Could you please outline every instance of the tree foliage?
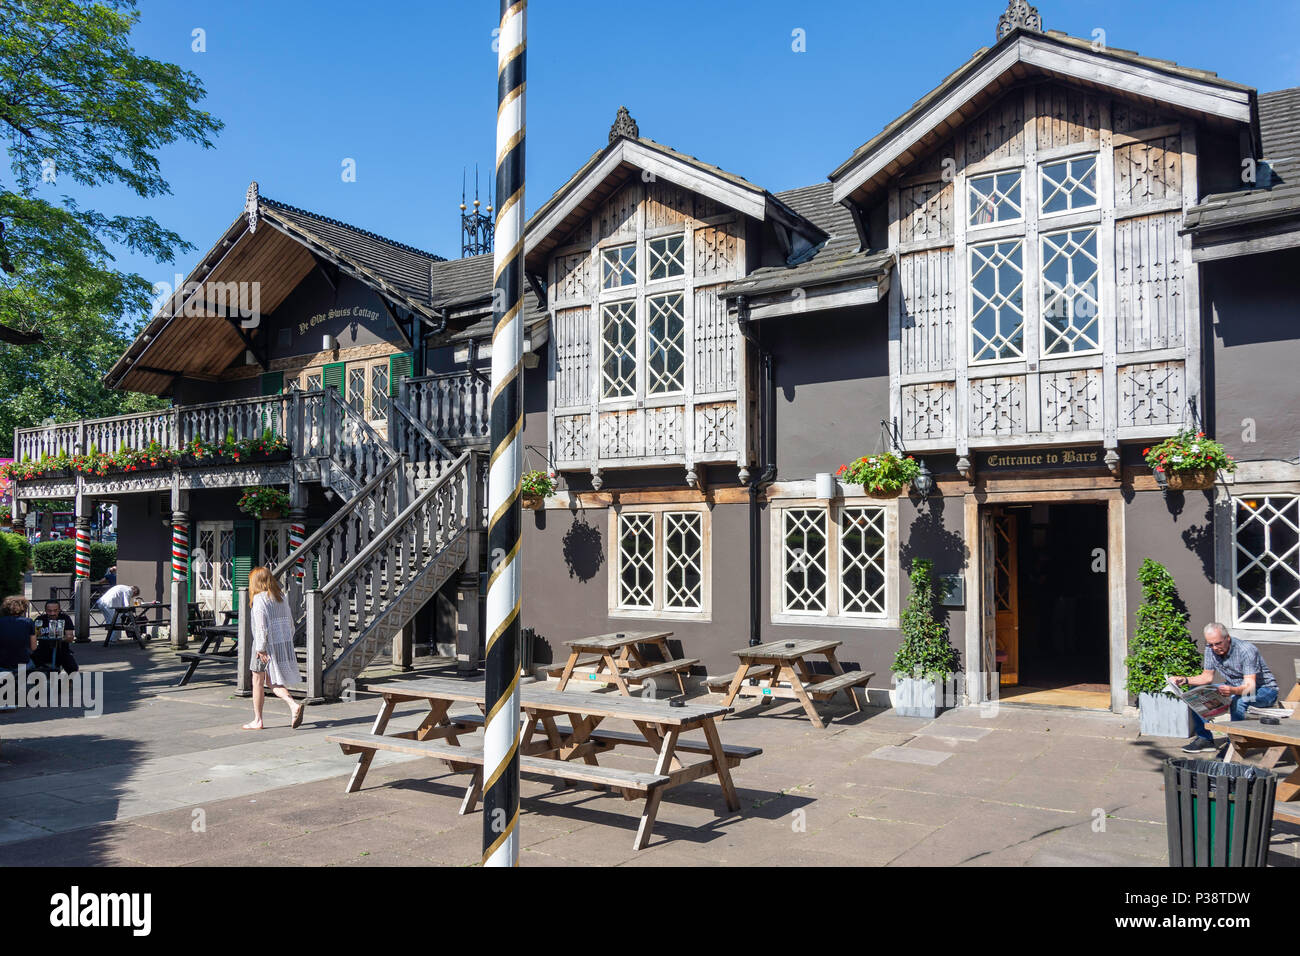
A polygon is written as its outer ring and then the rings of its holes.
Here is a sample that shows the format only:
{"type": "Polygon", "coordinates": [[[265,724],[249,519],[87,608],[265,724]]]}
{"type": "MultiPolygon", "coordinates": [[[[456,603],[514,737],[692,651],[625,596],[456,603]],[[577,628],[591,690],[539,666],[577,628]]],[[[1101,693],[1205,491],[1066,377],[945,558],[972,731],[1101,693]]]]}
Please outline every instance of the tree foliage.
{"type": "Polygon", "coordinates": [[[1189,676],[1201,673],[1201,654],[1188,629],[1188,614],[1180,609],[1174,579],[1167,569],[1151,558],[1145,558],[1139,570],[1138,579],[1143,591],[1142,602],[1136,613],[1136,629],[1130,644],[1131,653],[1125,662],[1128,671],[1127,688],[1130,694],[1163,693],[1167,676],[1189,676]]]}
{"type": "MultiPolygon", "coordinates": [[[[208,147],[222,124],[195,105],[205,94],[196,74],[135,53],[129,35],[139,17],[134,0],[0,0],[0,135],[8,160],[8,176],[0,167],[0,341],[23,346],[46,340],[48,349],[24,357],[30,369],[51,379],[67,369],[44,363],[59,356],[84,363],[54,387],[69,394],[24,420],[29,424],[66,409],[93,415],[112,405],[99,382],[110,351],[119,356],[134,329],[121,319],[141,312],[150,300],[150,285],[143,277],[115,269],[110,248],[119,247],[165,262],[194,247],[149,216],[117,215],[81,206],[73,197],[56,195],[61,181],[89,188],[120,184],[144,199],[166,195],[170,189],[160,170],[158,150],[182,140],[208,147]],[[85,344],[68,353],[69,343],[85,344]]],[[[42,389],[28,388],[24,401],[33,405],[42,389]]]]}

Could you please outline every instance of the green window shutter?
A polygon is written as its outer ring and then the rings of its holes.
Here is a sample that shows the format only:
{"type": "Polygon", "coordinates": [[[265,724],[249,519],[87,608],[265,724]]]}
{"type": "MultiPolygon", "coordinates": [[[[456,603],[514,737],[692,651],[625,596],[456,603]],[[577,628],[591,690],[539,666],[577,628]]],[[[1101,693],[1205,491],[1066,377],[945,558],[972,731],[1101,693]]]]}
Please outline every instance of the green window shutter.
{"type": "Polygon", "coordinates": [[[336,389],[342,397],[346,398],[344,368],[346,364],[341,362],[324,365],[322,371],[322,381],[323,387],[336,389]]]}
{"type": "Polygon", "coordinates": [[[389,386],[390,396],[396,397],[398,390],[399,379],[413,377],[413,353],[408,352],[404,353],[395,353],[389,357],[389,386]]]}
{"type": "Polygon", "coordinates": [[[283,371],[263,373],[260,377],[261,385],[261,390],[260,394],[265,396],[279,394],[283,391],[284,385],[284,375],[283,371]]]}
{"type": "Polygon", "coordinates": [[[256,560],[257,546],[255,523],[253,519],[242,519],[234,522],[234,545],[232,565],[232,588],[236,591],[247,588],[250,573],[256,560]]]}

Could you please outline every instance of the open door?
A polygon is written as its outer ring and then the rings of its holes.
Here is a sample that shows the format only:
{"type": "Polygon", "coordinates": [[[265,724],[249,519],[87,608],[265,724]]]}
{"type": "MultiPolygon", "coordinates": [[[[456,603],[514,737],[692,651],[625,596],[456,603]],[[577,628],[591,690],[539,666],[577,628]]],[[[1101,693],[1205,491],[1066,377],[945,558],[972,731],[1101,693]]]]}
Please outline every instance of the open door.
{"type": "Polygon", "coordinates": [[[994,549],[994,598],[996,645],[1000,664],[1000,684],[1005,685],[1019,684],[1019,605],[1017,555],[1018,549],[1018,527],[1016,515],[994,511],[992,515],[992,525],[994,549]]]}
{"type": "Polygon", "coordinates": [[[982,685],[979,689],[980,701],[996,699],[996,627],[994,558],[995,552],[993,516],[989,510],[981,510],[979,518],[979,556],[980,586],[979,603],[981,619],[981,658],[979,670],[982,685]]]}

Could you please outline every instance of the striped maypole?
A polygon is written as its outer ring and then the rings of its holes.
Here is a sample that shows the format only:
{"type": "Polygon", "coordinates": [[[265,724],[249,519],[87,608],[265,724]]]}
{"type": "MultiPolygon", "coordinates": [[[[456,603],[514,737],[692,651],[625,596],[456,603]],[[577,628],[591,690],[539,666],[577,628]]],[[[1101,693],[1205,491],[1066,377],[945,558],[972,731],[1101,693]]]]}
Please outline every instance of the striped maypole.
{"type": "Polygon", "coordinates": [[[488,708],[485,730],[483,863],[490,866],[515,866],[518,862],[519,768],[518,764],[520,611],[522,593],[520,559],[521,530],[523,287],[526,0],[501,0],[498,58],[498,109],[496,133],[496,185],[498,200],[494,253],[493,331],[491,365],[490,430],[491,453],[488,490],[490,570],[486,604],[485,692],[488,708]]]}
{"type": "MultiPolygon", "coordinates": [[[[289,550],[291,554],[299,549],[305,540],[305,526],[300,519],[294,519],[289,528],[289,550]]],[[[294,574],[297,580],[301,581],[304,577],[304,557],[300,554],[297,559],[294,574]]]]}
{"type": "Polygon", "coordinates": [[[75,521],[75,570],[77,578],[90,578],[89,520],[78,517],[75,521]]]}

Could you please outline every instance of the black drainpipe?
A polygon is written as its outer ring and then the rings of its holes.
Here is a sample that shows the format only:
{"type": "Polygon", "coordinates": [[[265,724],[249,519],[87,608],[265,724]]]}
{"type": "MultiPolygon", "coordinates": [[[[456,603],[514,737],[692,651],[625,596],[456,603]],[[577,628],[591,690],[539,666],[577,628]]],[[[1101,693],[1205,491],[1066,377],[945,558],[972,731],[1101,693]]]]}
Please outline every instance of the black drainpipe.
{"type": "Polygon", "coordinates": [[[763,488],[774,480],[776,475],[774,422],[775,416],[774,357],[762,344],[753,328],[746,295],[737,296],[738,328],[744,338],[754,345],[759,358],[758,445],[758,466],[749,484],[750,645],[754,646],[762,643],[762,611],[761,520],[760,495],[763,488]]]}

